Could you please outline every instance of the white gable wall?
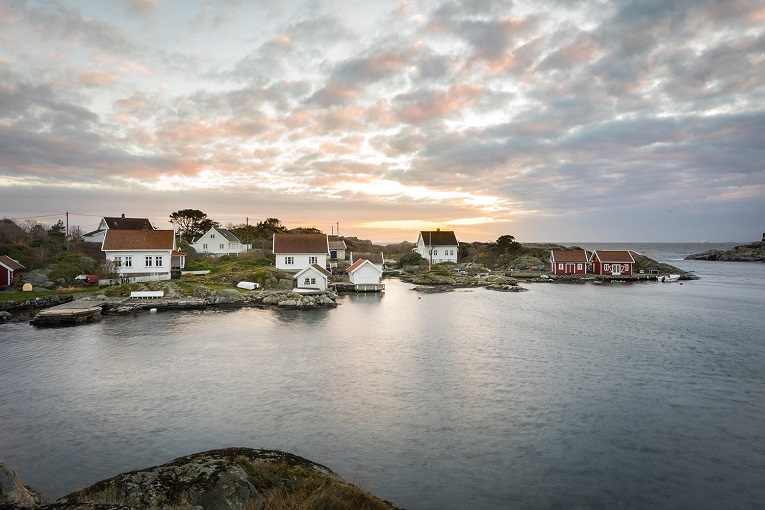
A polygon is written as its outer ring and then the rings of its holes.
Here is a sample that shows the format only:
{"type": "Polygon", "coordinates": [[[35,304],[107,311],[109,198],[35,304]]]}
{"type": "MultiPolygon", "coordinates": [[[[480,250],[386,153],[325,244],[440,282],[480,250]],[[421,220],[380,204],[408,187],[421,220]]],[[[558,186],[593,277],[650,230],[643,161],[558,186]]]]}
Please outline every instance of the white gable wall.
{"type": "MultiPolygon", "coordinates": [[[[449,246],[445,245],[441,246],[435,245],[431,247],[433,251],[432,256],[432,263],[450,262],[457,263],[458,250],[458,246],[454,245],[449,246]]],[[[428,248],[420,233],[417,246],[415,249],[425,260],[430,260],[431,255],[428,248]]]]}
{"type": "Polygon", "coordinates": [[[324,253],[313,253],[309,254],[276,254],[275,257],[276,261],[275,268],[286,271],[299,271],[313,264],[317,264],[321,267],[327,267],[327,258],[328,254],[324,253]]]}
{"type": "Polygon", "coordinates": [[[363,264],[351,273],[349,275],[349,282],[355,284],[380,284],[382,277],[382,271],[376,266],[370,262],[368,262],[363,264]]]}
{"type": "Polygon", "coordinates": [[[119,276],[144,275],[158,275],[162,276],[166,275],[170,279],[172,250],[111,250],[105,252],[106,260],[114,262],[119,261],[119,265],[116,269],[119,276]],[[146,264],[146,257],[151,257],[151,266],[146,264]],[[130,266],[126,265],[130,256],[130,266]],[[161,260],[157,260],[159,256],[161,260]]]}

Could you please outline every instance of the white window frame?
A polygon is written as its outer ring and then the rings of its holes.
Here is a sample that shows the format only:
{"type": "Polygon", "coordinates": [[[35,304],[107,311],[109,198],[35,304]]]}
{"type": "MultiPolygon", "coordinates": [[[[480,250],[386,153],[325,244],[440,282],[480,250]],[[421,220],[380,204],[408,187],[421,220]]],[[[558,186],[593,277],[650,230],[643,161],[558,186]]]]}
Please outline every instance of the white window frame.
{"type": "Polygon", "coordinates": [[[309,264],[317,264],[318,262],[318,257],[316,256],[309,256],[309,264]]]}
{"type": "Polygon", "coordinates": [[[125,267],[132,267],[132,256],[125,256],[124,268],[125,267]]]}
{"type": "Polygon", "coordinates": [[[284,263],[285,261],[285,265],[294,265],[294,257],[292,256],[285,256],[284,263]]]}
{"type": "Polygon", "coordinates": [[[161,255],[157,255],[156,257],[155,255],[155,267],[163,267],[163,258],[161,255]]]}
{"type": "Polygon", "coordinates": [[[145,256],[145,267],[153,267],[152,262],[153,264],[153,259],[151,255],[147,256],[145,256]]]}

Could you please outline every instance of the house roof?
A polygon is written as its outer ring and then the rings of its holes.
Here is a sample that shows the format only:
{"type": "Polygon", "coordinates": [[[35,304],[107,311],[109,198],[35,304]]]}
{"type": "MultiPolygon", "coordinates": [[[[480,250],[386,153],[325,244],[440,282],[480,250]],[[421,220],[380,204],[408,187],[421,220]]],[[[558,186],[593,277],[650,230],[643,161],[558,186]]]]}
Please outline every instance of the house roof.
{"type": "Polygon", "coordinates": [[[427,246],[457,246],[458,244],[454,231],[447,231],[438,230],[434,231],[421,231],[420,234],[423,240],[423,243],[427,246]]]}
{"type": "Polygon", "coordinates": [[[326,234],[299,234],[275,233],[273,240],[273,251],[275,254],[292,253],[319,253],[328,254],[328,243],[326,234]]]}
{"type": "Polygon", "coordinates": [[[597,258],[600,262],[607,263],[635,263],[634,259],[628,250],[608,250],[598,251],[596,250],[593,254],[593,258],[597,258]]]}
{"type": "Polygon", "coordinates": [[[355,271],[365,264],[369,264],[373,267],[379,271],[379,268],[369,260],[361,258],[351,265],[347,270],[348,273],[351,273],[355,271]]]}
{"type": "Polygon", "coordinates": [[[375,264],[380,265],[384,264],[383,252],[351,252],[351,262],[361,259],[365,259],[375,264]]]}
{"type": "Polygon", "coordinates": [[[585,263],[586,263],[588,259],[585,250],[582,249],[578,250],[551,250],[551,256],[555,262],[585,263]]]}
{"type": "Polygon", "coordinates": [[[240,242],[240,241],[237,236],[236,236],[231,232],[228,230],[224,228],[216,228],[216,229],[224,238],[230,242],[240,242]]]}
{"type": "Polygon", "coordinates": [[[22,265],[17,261],[3,254],[0,258],[0,264],[11,270],[15,271],[26,267],[22,265]]]}
{"type": "Polygon", "coordinates": [[[348,247],[347,246],[344,240],[329,240],[328,245],[330,250],[344,250],[348,247]]]}
{"type": "Polygon", "coordinates": [[[174,230],[120,230],[108,229],[106,233],[102,246],[102,251],[123,250],[174,250],[174,230]]]}
{"type": "Polygon", "coordinates": [[[93,236],[97,234],[101,233],[105,231],[105,229],[98,229],[84,234],[82,234],[82,237],[88,237],[93,236]]]}
{"type": "Polygon", "coordinates": [[[331,273],[324,268],[317,264],[313,264],[303,269],[294,275],[293,278],[297,278],[309,270],[313,269],[317,271],[324,276],[327,277],[331,276],[331,273]]]}
{"type": "Polygon", "coordinates": [[[154,228],[148,218],[138,218],[116,217],[103,217],[104,220],[107,225],[108,229],[123,230],[142,230],[146,224],[150,230],[154,228]]]}

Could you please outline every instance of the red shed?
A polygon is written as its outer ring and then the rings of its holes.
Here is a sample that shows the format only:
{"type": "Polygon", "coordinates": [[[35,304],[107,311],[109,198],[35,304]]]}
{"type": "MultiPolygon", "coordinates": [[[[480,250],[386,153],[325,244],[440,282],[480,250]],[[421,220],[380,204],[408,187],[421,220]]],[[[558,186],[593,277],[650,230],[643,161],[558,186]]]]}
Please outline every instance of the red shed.
{"type": "Polygon", "coordinates": [[[629,250],[605,250],[601,251],[594,251],[591,258],[592,265],[594,274],[603,275],[612,275],[616,276],[623,275],[631,275],[633,272],[633,266],[635,262],[629,250]]]}
{"type": "Polygon", "coordinates": [[[588,261],[586,252],[581,248],[576,250],[551,250],[551,271],[555,274],[586,274],[588,261]]]}
{"type": "Polygon", "coordinates": [[[6,286],[11,284],[14,280],[20,276],[24,267],[17,261],[7,256],[3,255],[0,258],[0,285],[6,286]]]}

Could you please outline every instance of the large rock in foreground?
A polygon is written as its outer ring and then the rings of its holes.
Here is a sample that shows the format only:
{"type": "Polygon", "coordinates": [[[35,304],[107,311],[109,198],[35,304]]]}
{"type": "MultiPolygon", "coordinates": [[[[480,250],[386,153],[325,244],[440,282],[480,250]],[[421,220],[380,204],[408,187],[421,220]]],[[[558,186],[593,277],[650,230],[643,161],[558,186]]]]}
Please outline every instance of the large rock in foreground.
{"type": "Polygon", "coordinates": [[[39,496],[27,487],[23,485],[15,471],[12,470],[0,461],[0,506],[8,504],[34,505],[41,502],[39,496]]]}
{"type": "Polygon", "coordinates": [[[251,510],[289,508],[336,508],[386,510],[399,508],[350,484],[326,467],[295,455],[285,452],[244,448],[230,448],[199,453],[179,458],[160,466],[122,474],[66,496],[54,503],[35,507],[19,500],[8,501],[12,505],[0,505],[2,509],[61,510],[95,510],[128,508],[154,510],[202,509],[207,510],[251,510]]]}
{"type": "Polygon", "coordinates": [[[698,254],[690,255],[685,257],[686,260],[732,261],[749,262],[765,262],[765,242],[757,242],[747,245],[737,246],[729,250],[711,250],[698,254]]]}

